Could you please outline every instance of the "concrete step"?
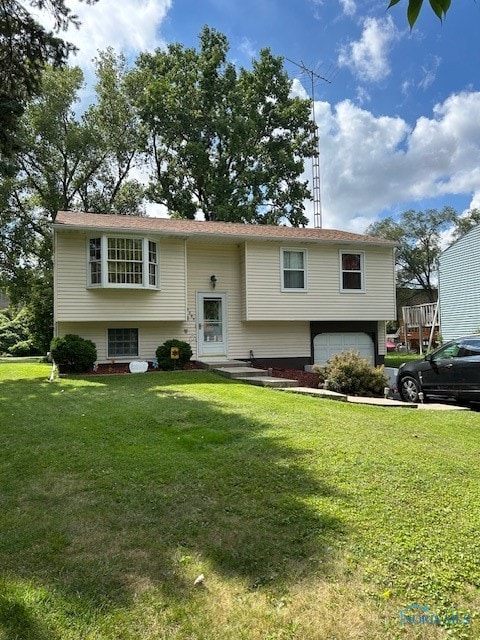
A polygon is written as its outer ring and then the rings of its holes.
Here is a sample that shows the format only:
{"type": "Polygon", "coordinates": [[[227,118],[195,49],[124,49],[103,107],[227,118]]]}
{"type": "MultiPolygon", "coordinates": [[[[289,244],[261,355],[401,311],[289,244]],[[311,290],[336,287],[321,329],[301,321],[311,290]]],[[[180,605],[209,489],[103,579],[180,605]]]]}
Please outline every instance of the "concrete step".
{"type": "Polygon", "coordinates": [[[249,377],[243,376],[235,379],[239,381],[258,386],[273,388],[285,388],[294,387],[298,386],[298,381],[284,378],[278,378],[266,375],[260,376],[257,375],[249,377]]]}
{"type": "Polygon", "coordinates": [[[207,369],[226,368],[248,367],[248,365],[245,361],[233,360],[217,359],[211,358],[206,359],[199,359],[195,362],[202,367],[207,369]]]}
{"type": "Polygon", "coordinates": [[[267,371],[251,367],[241,366],[236,366],[232,367],[215,367],[213,371],[219,374],[229,378],[235,378],[235,379],[247,377],[251,377],[262,376],[268,375],[267,371]]]}

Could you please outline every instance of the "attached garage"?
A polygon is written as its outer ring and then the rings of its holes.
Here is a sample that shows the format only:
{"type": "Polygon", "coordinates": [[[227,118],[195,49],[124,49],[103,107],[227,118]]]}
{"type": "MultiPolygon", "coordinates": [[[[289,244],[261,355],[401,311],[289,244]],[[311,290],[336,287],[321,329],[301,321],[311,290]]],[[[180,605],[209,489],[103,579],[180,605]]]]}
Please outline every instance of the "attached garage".
{"type": "Polygon", "coordinates": [[[373,363],[375,362],[375,349],[374,342],[371,336],[364,332],[326,332],[317,334],[313,340],[314,363],[320,365],[325,365],[330,357],[335,354],[352,349],[358,351],[362,357],[367,358],[373,363]]]}

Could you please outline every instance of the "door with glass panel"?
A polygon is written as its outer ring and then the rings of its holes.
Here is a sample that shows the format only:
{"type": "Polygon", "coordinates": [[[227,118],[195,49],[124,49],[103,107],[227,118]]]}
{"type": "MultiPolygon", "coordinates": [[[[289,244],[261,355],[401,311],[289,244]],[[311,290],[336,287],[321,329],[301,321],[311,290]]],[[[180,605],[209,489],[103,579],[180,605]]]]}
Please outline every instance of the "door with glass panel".
{"type": "Polygon", "coordinates": [[[226,294],[204,293],[197,293],[197,332],[198,356],[211,356],[226,355],[227,334],[226,319],[226,294]]]}

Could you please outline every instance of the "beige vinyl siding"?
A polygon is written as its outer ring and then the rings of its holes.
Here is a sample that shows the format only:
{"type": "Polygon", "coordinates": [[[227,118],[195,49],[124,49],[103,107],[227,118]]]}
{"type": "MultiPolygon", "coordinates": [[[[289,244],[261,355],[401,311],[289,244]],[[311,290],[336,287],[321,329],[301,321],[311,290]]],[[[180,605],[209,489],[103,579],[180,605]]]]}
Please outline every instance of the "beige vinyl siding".
{"type": "Polygon", "coordinates": [[[386,321],[380,321],[377,323],[378,329],[378,355],[386,355],[387,350],[386,347],[386,321]]]}
{"type": "Polygon", "coordinates": [[[319,321],[391,319],[395,317],[395,291],[392,285],[394,270],[394,257],[392,249],[368,246],[293,244],[248,242],[246,248],[247,279],[246,298],[246,320],[315,320],[319,321]],[[307,249],[307,291],[281,291],[281,247],[292,249],[307,249]],[[340,292],[340,254],[341,250],[351,252],[364,252],[364,264],[365,292],[340,292]]]}
{"type": "Polygon", "coordinates": [[[239,328],[241,324],[242,306],[241,302],[242,276],[240,269],[242,250],[241,246],[231,243],[223,245],[210,243],[193,243],[187,242],[188,293],[187,291],[187,335],[194,339],[194,344],[193,348],[196,355],[197,325],[197,293],[211,293],[226,294],[227,316],[227,351],[229,357],[236,357],[238,342],[242,340],[239,334],[239,328]],[[217,279],[216,288],[212,289],[210,279],[213,274],[217,279]]]}
{"type": "Polygon", "coordinates": [[[125,362],[132,360],[143,360],[152,361],[155,357],[156,348],[168,340],[173,338],[185,341],[185,335],[183,329],[185,323],[171,322],[150,323],[129,321],[127,322],[112,322],[58,323],[58,335],[62,336],[72,332],[94,342],[97,348],[97,361],[101,363],[112,362],[107,353],[107,341],[108,329],[115,328],[125,328],[138,329],[139,339],[139,357],[122,357],[120,361],[125,362]]]}
{"type": "Polygon", "coordinates": [[[55,318],[57,322],[70,321],[88,321],[94,319],[100,321],[118,321],[133,320],[138,321],[185,320],[185,303],[186,279],[184,241],[150,237],[158,242],[159,252],[159,289],[87,288],[87,235],[83,233],[69,233],[57,233],[56,242],[55,281],[56,288],[55,303],[55,318]]]}
{"type": "Polygon", "coordinates": [[[236,351],[233,357],[242,358],[248,358],[252,349],[255,359],[267,358],[310,357],[311,353],[310,332],[310,322],[282,322],[270,321],[268,322],[243,322],[239,332],[241,340],[236,346],[236,351]]]}
{"type": "MultiPolygon", "coordinates": [[[[188,243],[187,248],[189,281],[188,282],[188,295],[186,332],[189,337],[196,336],[196,296],[198,292],[226,294],[228,335],[227,340],[227,354],[229,358],[248,359],[252,350],[256,358],[267,357],[310,357],[310,330],[308,322],[243,322],[245,290],[244,273],[238,268],[244,260],[244,247],[232,244],[223,245],[200,243],[188,243]],[[214,275],[218,278],[215,291],[210,286],[210,275],[214,275]]],[[[196,340],[192,347],[196,353],[196,340]]]]}

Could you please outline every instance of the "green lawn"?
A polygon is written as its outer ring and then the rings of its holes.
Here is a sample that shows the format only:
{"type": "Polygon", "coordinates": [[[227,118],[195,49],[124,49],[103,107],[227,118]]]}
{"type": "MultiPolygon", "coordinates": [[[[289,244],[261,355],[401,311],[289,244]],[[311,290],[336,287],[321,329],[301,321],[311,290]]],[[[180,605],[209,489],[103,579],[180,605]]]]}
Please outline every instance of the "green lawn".
{"type": "Polygon", "coordinates": [[[440,412],[355,406],[248,386],[198,371],[58,379],[49,384],[47,364],[0,362],[0,640],[268,640],[427,639],[480,637],[480,414],[472,412],[440,412]],[[443,618],[455,615],[449,625],[400,624],[399,610],[418,603],[443,618]],[[198,575],[206,576],[203,585],[193,586],[198,575]]]}
{"type": "Polygon", "coordinates": [[[402,363],[411,361],[416,360],[422,359],[423,356],[418,354],[389,353],[385,357],[385,366],[388,367],[398,368],[402,363]]]}

